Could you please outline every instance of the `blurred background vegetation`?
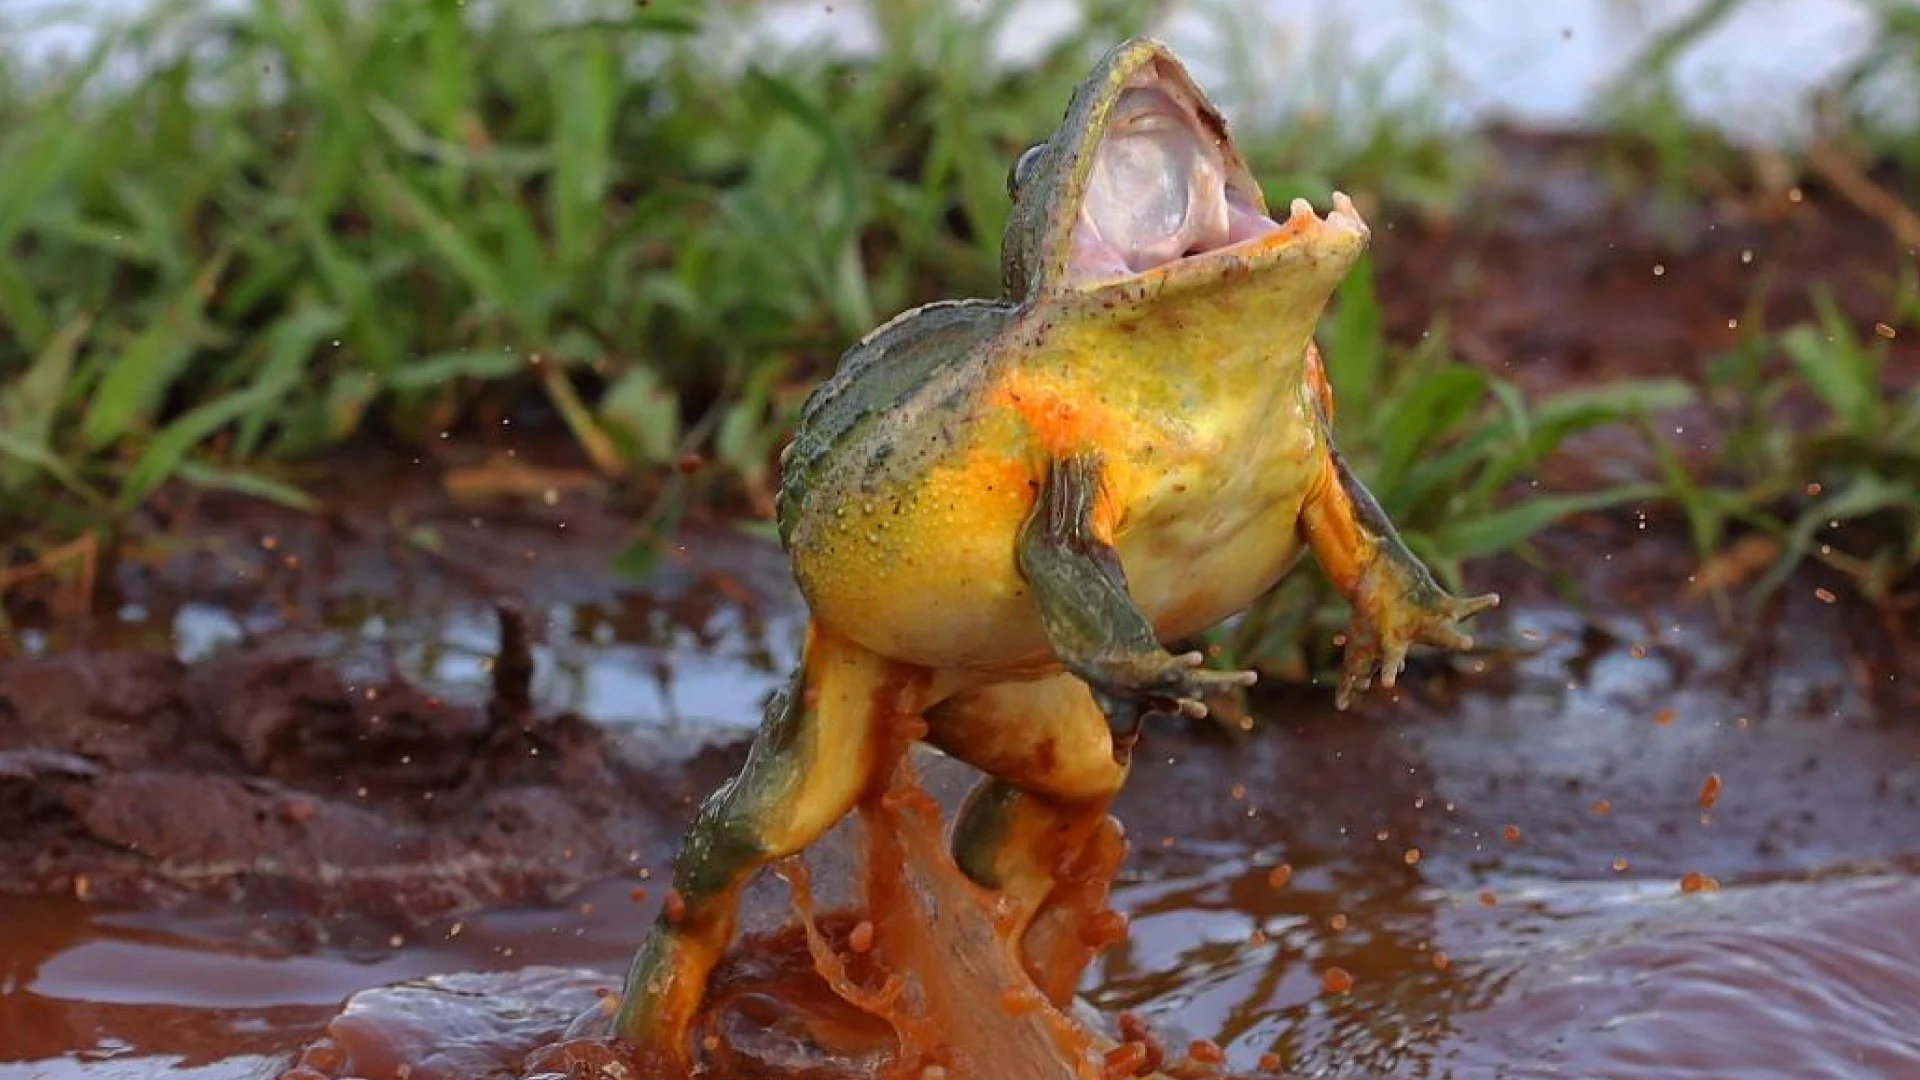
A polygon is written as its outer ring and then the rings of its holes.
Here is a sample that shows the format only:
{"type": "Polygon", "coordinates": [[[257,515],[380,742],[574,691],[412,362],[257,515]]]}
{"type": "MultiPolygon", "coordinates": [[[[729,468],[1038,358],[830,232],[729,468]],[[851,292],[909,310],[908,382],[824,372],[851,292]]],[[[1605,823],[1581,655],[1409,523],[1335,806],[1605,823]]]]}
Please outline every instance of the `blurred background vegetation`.
{"type": "MultiPolygon", "coordinates": [[[[988,31],[1010,6],[895,0],[877,6],[878,48],[856,59],[813,50],[717,55],[711,22],[752,17],[751,5],[645,0],[553,16],[546,0],[363,3],[352,0],[164,1],[52,71],[0,52],[0,521],[21,561],[79,534],[118,538],[156,490],[177,483],[311,507],[330,452],[357,443],[408,455],[517,424],[563,429],[574,459],[631,494],[654,541],[693,506],[760,521],[770,505],[775,456],[805,395],[849,342],[900,309],[940,297],[994,294],[1007,162],[1050,127],[1093,56],[1166,13],[1154,0],[1086,0],[1081,25],[1026,64],[995,63],[988,31]]],[[[1756,331],[1701,380],[1623,380],[1540,398],[1455,355],[1443,325],[1410,344],[1390,341],[1369,268],[1345,290],[1325,329],[1337,391],[1345,444],[1414,545],[1452,580],[1467,559],[1510,552],[1567,514],[1659,502],[1682,512],[1704,564],[1741,534],[1769,537],[1772,574],[1754,583],[1762,594],[1803,558],[1826,558],[1879,603],[1911,606],[1920,551],[1920,390],[1894,395],[1885,370],[1892,338],[1920,334],[1920,280],[1907,275],[1879,333],[1850,324],[1830,304],[1807,326],[1756,331]],[[1627,426],[1652,443],[1659,467],[1632,483],[1544,493],[1520,482],[1570,437],[1609,424],[1627,426]],[[1648,418],[1696,402],[1715,411],[1724,434],[1704,461],[1674,452],[1648,418]],[[1873,542],[1836,551],[1823,534],[1841,519],[1871,521],[1873,542]],[[1781,426],[1775,404],[1801,392],[1817,405],[1809,419],[1781,426]]],[[[1488,163],[1487,135],[1448,130],[1419,108],[1368,108],[1364,73],[1349,73],[1359,119],[1273,109],[1235,116],[1252,164],[1271,192],[1356,191],[1367,201],[1444,220],[1468,202],[1488,163]]],[[[1867,183],[1893,229],[1912,228],[1920,191],[1920,134],[1909,110],[1880,111],[1866,90],[1920,77],[1920,11],[1886,1],[1875,46],[1826,91],[1821,142],[1767,159],[1794,177],[1867,183]]],[[[1603,114],[1623,194],[1683,207],[1748,160],[1681,110],[1668,77],[1674,65],[1742,0],[1706,0],[1643,55],[1603,114]]],[[[1295,674],[1342,619],[1322,583],[1298,581],[1220,642],[1248,661],[1295,674]]]]}

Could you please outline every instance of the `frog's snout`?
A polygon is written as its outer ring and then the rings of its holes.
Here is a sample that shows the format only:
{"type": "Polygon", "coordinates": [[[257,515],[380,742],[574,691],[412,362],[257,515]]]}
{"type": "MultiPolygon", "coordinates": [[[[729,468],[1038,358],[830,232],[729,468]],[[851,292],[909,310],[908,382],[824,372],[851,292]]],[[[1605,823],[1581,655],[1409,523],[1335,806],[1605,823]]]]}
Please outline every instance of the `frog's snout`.
{"type": "Polygon", "coordinates": [[[1295,222],[1318,218],[1326,227],[1354,232],[1364,237],[1370,234],[1370,229],[1348,195],[1338,190],[1332,193],[1333,210],[1323,219],[1319,219],[1310,202],[1304,198],[1294,198],[1289,206],[1290,215],[1286,225],[1292,226],[1295,222]]]}
{"type": "Polygon", "coordinates": [[[1266,244],[1249,245],[1254,248],[1276,248],[1298,243],[1340,246],[1355,240],[1364,245],[1370,238],[1371,230],[1349,196],[1340,190],[1332,193],[1332,210],[1323,217],[1317,214],[1308,199],[1295,197],[1289,205],[1289,217],[1283,222],[1274,223],[1273,229],[1259,235],[1273,237],[1266,244]]]}

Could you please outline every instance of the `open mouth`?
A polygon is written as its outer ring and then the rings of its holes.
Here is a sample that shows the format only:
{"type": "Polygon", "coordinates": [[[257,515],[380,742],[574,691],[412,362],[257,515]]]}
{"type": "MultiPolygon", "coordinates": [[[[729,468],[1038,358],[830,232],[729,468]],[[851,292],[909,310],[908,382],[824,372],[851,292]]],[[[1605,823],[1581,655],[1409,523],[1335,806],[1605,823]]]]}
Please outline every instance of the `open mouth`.
{"type": "MultiPolygon", "coordinates": [[[[1164,76],[1157,64],[1149,64],[1120,95],[1097,147],[1073,231],[1067,276],[1076,284],[1104,283],[1195,260],[1279,233],[1304,237],[1317,227],[1336,226],[1362,232],[1366,229],[1346,196],[1335,193],[1333,211],[1323,221],[1303,198],[1294,200],[1287,220],[1278,222],[1264,211],[1258,190],[1236,160],[1229,160],[1225,135],[1203,118],[1194,94],[1177,79],[1164,76]]],[[[1270,246],[1283,246],[1283,239],[1275,236],[1270,246]]]]}

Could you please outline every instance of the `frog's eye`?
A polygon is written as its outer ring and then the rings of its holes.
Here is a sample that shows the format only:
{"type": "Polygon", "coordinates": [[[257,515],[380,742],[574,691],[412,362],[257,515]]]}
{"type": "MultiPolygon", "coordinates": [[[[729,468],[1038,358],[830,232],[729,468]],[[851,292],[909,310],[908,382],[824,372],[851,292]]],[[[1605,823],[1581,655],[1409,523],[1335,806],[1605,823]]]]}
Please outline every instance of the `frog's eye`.
{"type": "Polygon", "coordinates": [[[1017,200],[1021,189],[1033,173],[1045,144],[1032,145],[1018,157],[1010,168],[1007,179],[1008,198],[1017,200]]]}

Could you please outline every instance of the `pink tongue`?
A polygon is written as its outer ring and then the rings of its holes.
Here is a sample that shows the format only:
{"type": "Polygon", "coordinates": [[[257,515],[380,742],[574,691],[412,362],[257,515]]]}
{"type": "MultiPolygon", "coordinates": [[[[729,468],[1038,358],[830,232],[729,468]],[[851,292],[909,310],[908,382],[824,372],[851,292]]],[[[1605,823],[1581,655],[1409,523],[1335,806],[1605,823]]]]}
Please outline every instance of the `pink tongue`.
{"type": "MultiPolygon", "coordinates": [[[[1110,234],[1101,228],[1091,210],[1086,210],[1073,233],[1070,258],[1071,274],[1082,281],[1117,278],[1149,269],[1187,254],[1190,249],[1182,249],[1163,259],[1153,259],[1134,247],[1130,253],[1107,238],[1110,234]]],[[[1277,231],[1282,227],[1280,223],[1230,195],[1226,200],[1226,224],[1218,240],[1198,246],[1197,250],[1212,250],[1259,237],[1277,231]]]]}
{"type": "Polygon", "coordinates": [[[1117,278],[1133,272],[1122,252],[1102,238],[1097,228],[1084,213],[1073,232],[1070,260],[1070,272],[1073,277],[1083,280],[1117,278]]]}
{"type": "Polygon", "coordinates": [[[1281,228],[1281,224],[1268,216],[1244,204],[1236,196],[1229,196],[1227,200],[1228,222],[1226,244],[1235,244],[1276,231],[1281,228]]]}

